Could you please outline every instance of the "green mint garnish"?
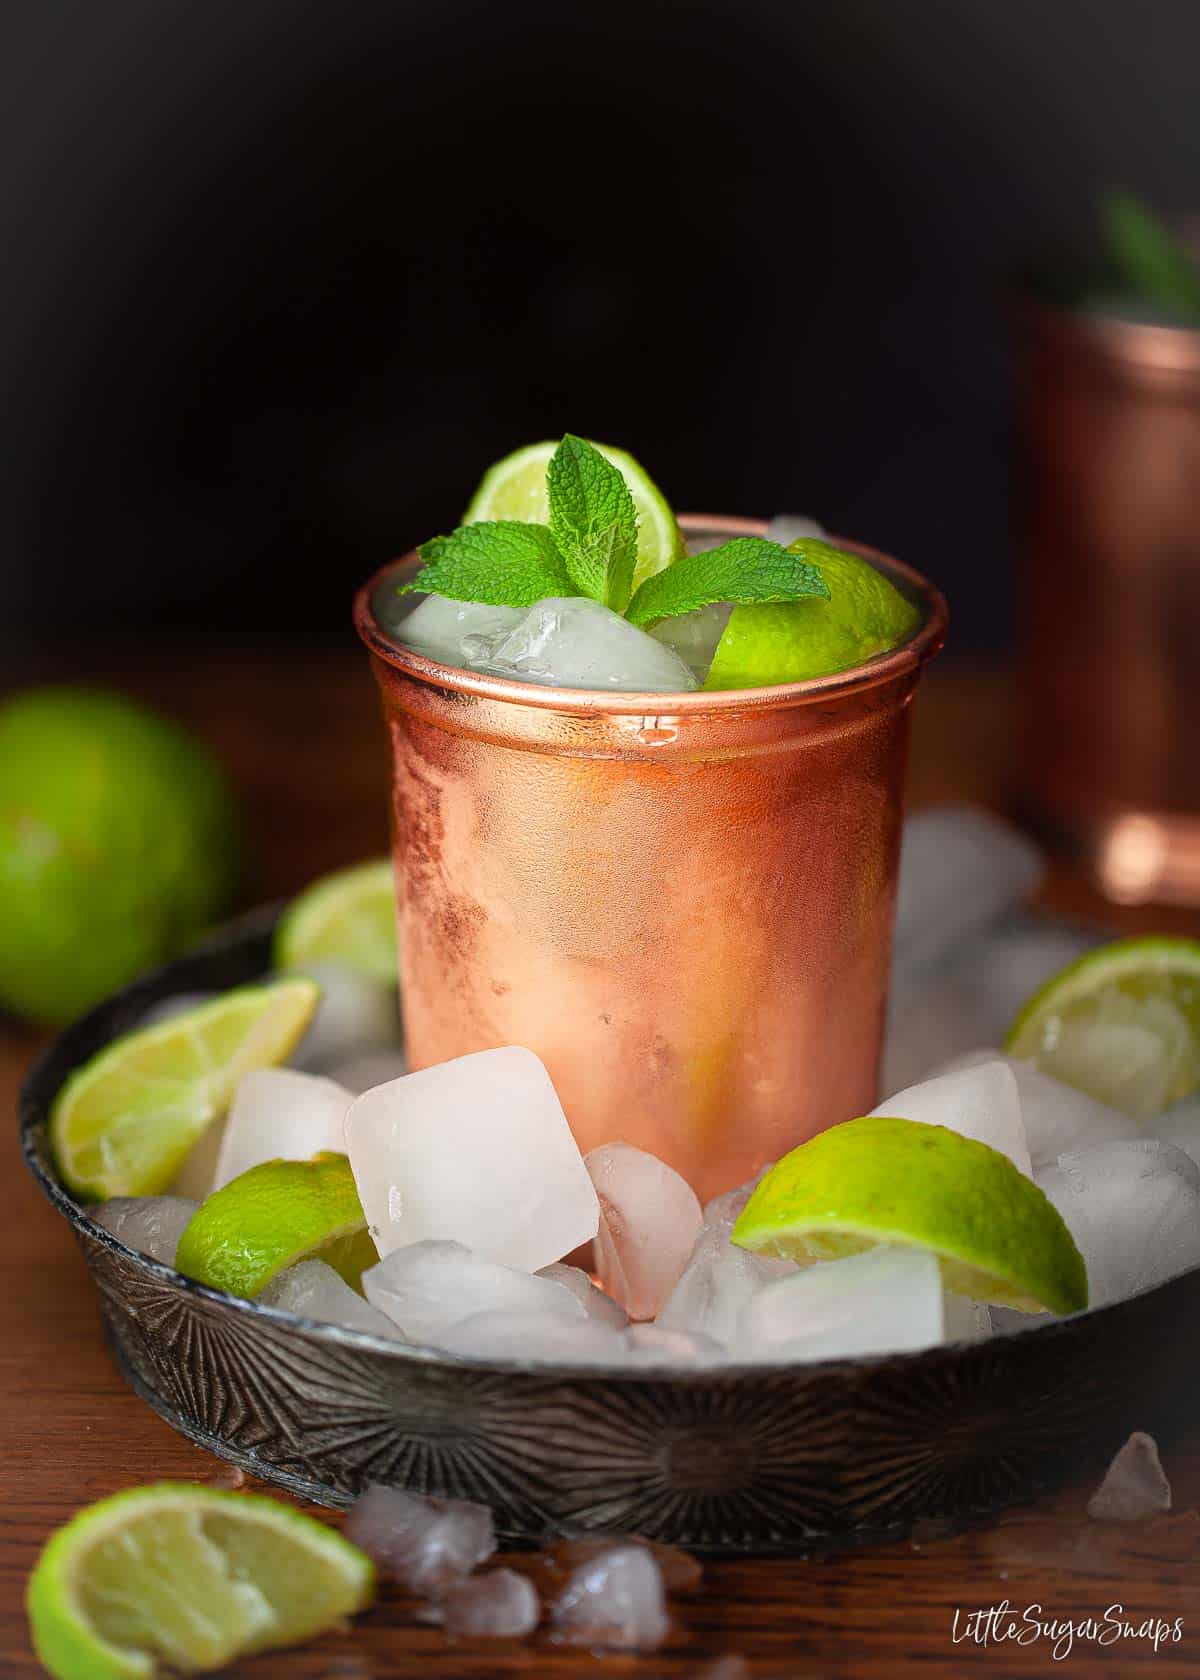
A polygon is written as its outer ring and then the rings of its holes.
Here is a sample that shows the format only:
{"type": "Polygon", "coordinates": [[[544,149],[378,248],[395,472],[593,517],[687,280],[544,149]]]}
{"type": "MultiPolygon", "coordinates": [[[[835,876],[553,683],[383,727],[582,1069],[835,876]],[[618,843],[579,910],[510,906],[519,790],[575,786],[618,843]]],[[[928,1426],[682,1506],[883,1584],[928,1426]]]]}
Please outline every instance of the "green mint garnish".
{"type": "Polygon", "coordinates": [[[434,538],[420,546],[421,570],[413,581],[400,586],[399,593],[418,591],[496,606],[528,607],[547,597],[571,596],[577,591],[548,527],[514,521],[492,521],[460,526],[449,535],[434,538]]]}
{"type": "Polygon", "coordinates": [[[737,537],[707,552],[681,558],[640,584],[625,615],[634,624],[645,629],[666,618],[678,616],[719,601],[740,604],[793,601],[813,597],[829,599],[829,591],[818,566],[821,552],[837,552],[818,539],[805,539],[801,552],[794,552],[778,544],[756,537],[737,537]]]}
{"type": "Polygon", "coordinates": [[[1176,238],[1166,224],[1135,197],[1124,192],[1112,192],[1102,202],[1101,212],[1109,254],[1123,280],[1139,298],[1185,323],[1200,323],[1200,267],[1184,244],[1176,238]]]}
{"type": "Polygon", "coordinates": [[[579,590],[620,613],[628,606],[637,554],[637,518],[631,494],[620,470],[587,441],[568,433],[563,438],[546,469],[550,528],[564,562],[579,590]]]}

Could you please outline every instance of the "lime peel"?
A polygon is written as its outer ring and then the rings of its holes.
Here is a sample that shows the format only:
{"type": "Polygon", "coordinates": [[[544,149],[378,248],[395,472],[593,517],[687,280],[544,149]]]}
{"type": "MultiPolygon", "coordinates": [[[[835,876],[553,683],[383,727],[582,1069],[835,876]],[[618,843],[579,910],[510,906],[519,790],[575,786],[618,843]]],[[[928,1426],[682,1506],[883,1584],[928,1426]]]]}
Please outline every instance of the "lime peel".
{"type": "Polygon", "coordinates": [[[886,1116],[866,1116],[828,1129],[786,1155],[760,1182],[735,1225],[731,1240],[745,1249],[810,1262],[844,1257],[878,1244],[925,1248],[938,1256],[947,1290],[1020,1310],[1070,1312],[1088,1305],[1086,1267],[1067,1227],[1049,1199],[1000,1152],[950,1130],[886,1116]]]}
{"type": "Polygon", "coordinates": [[[397,984],[397,951],[394,874],[390,859],[377,859],[326,875],[312,884],[287,907],[276,929],[273,948],[274,965],[281,969],[301,969],[309,964],[331,963],[350,968],[384,984],[397,984]]]}

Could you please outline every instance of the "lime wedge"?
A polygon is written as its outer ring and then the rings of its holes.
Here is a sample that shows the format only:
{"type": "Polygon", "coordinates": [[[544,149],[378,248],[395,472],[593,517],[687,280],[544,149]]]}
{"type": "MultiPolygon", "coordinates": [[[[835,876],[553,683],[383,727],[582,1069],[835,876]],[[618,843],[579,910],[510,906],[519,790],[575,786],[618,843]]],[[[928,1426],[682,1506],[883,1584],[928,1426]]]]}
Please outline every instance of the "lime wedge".
{"type": "Polygon", "coordinates": [[[174,1261],[177,1270],[211,1287],[248,1298],[256,1296],[282,1270],[305,1259],[319,1258],[335,1269],[352,1287],[358,1287],[363,1270],[377,1263],[378,1255],[369,1233],[347,1156],[326,1151],[309,1161],[272,1160],[253,1167],[208,1197],[183,1231],[174,1261]]]}
{"type": "Polygon", "coordinates": [[[1040,988],[1023,1008],[1009,1033],[1005,1048],[1015,1057],[1034,1061],[1044,1072],[1140,1120],[1148,1120],[1200,1088],[1200,941],[1183,938],[1139,937],[1114,942],[1078,959],[1040,988]]]}
{"type": "Polygon", "coordinates": [[[291,903],[277,926],[273,956],[278,969],[296,969],[322,962],[348,967],[391,986],[397,981],[397,947],[393,869],[390,860],[381,858],[320,878],[291,903]]]}
{"type": "Polygon", "coordinates": [[[905,640],[917,628],[920,612],[890,581],[863,559],[816,538],[800,538],[788,549],[818,566],[830,592],[828,600],[817,597],[799,601],[735,606],[718,644],[704,685],[707,690],[765,686],[831,674],[861,664],[905,640]]]}
{"type": "MultiPolygon", "coordinates": [[[[488,520],[512,520],[545,524],[549,516],[546,482],[546,468],[558,445],[554,440],[525,445],[496,463],[486,471],[463,517],[464,524],[488,520]]],[[[660,571],[685,552],[683,539],[669,504],[641,465],[624,450],[604,444],[593,445],[620,470],[631,493],[638,518],[638,557],[633,580],[634,589],[647,577],[660,571]]]]}
{"type": "Polygon", "coordinates": [[[72,1075],[59,1093],[49,1120],[50,1141],[63,1183],[78,1196],[97,1199],[156,1195],[165,1191],[199,1137],[226,1111],[242,1074],[286,1061],[310,1022],[321,992],[313,980],[297,976],[264,986],[237,989],[163,1023],[119,1038],[72,1075]]]}
{"type": "Polygon", "coordinates": [[[939,1256],[945,1287],[952,1292],[1026,1311],[1072,1312],[1087,1306],[1088,1292],[1085,1264],[1061,1216],[1040,1189],[997,1150],[948,1129],[890,1117],[864,1117],[832,1127],[789,1153],[760,1182],[733,1228],[731,1241],[743,1248],[804,1263],[839,1259],[882,1244],[923,1248],[939,1256]]]}
{"type": "Polygon", "coordinates": [[[36,1654],[56,1680],[149,1680],[167,1665],[172,1672],[195,1673],[222,1668],[239,1657],[305,1641],[368,1606],[374,1594],[374,1569],[371,1560],[332,1529],[294,1509],[264,1497],[161,1482],[119,1494],[84,1509],[49,1539],[27,1584],[27,1606],[36,1654]]]}

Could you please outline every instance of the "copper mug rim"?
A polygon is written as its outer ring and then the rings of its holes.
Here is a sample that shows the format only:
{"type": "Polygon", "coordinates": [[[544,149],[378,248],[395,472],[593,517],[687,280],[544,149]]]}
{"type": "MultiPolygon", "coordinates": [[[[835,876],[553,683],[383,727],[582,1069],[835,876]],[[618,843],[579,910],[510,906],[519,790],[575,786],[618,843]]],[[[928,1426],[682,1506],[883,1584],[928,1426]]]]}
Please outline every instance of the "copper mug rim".
{"type": "Polygon", "coordinates": [[[1028,288],[1015,294],[1011,310],[1018,324],[1059,348],[1090,356],[1116,373],[1135,380],[1156,381],[1161,378],[1200,379],[1200,328],[1184,324],[1153,323],[1100,314],[1074,305],[1057,303],[1028,288]]]}
{"type": "MultiPolygon", "coordinates": [[[[873,688],[915,672],[943,646],[949,611],[942,592],[910,566],[871,547],[831,534],[829,540],[869,561],[922,608],[921,623],[899,646],[858,666],[826,676],[765,687],[671,693],[571,689],[521,683],[442,664],[396,643],[378,624],[372,604],[377,589],[388,578],[418,564],[416,548],[384,565],[356,593],[353,616],[359,635],[373,655],[412,678],[454,692],[574,715],[680,715],[740,712],[757,708],[781,708],[823,701],[873,688]]],[[[718,530],[729,535],[764,536],[768,524],[763,519],[684,513],[678,521],[685,533],[718,530]]]]}

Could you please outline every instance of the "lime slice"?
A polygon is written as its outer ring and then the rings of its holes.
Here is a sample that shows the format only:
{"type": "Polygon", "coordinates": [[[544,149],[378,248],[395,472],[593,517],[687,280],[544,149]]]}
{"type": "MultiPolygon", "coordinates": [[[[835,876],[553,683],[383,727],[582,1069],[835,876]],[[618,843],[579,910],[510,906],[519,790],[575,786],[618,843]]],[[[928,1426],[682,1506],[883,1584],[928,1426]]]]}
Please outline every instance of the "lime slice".
{"type": "Polygon", "coordinates": [[[789,1153],[760,1182],[733,1228],[732,1241],[745,1249],[804,1262],[836,1260],[882,1244],[923,1248],[937,1254],[947,1290],[1024,1311],[1072,1312],[1087,1306],[1088,1292],[1085,1264],[1061,1216],[1040,1189],[997,1150],[948,1129],[890,1117],[864,1117],[832,1127],[789,1153]]]}
{"type": "Polygon", "coordinates": [[[866,561],[815,538],[800,538],[788,548],[818,566],[831,593],[828,600],[816,597],[800,601],[735,606],[716,650],[704,687],[711,690],[761,686],[808,679],[852,668],[897,645],[914,632],[920,620],[919,610],[866,561]]]}
{"type": "Polygon", "coordinates": [[[1013,1056],[1034,1061],[1044,1072],[1138,1119],[1147,1121],[1200,1088],[1200,941],[1183,938],[1141,937],[1114,942],[1076,960],[1038,990],[1024,1007],[1010,1030],[1005,1047],[1013,1056]]]}
{"type": "Polygon", "coordinates": [[[172,1672],[195,1673],[222,1668],[239,1657],[308,1640],[370,1604],[375,1589],[371,1560],[332,1529],[294,1509],[264,1497],[161,1482],[115,1495],[83,1510],[49,1539],[27,1585],[27,1606],[36,1654],[56,1680],[149,1680],[168,1664],[172,1672]]]}
{"type": "Polygon", "coordinates": [[[347,967],[392,986],[397,981],[397,947],[394,879],[391,860],[383,859],[359,865],[321,878],[303,892],[286,910],[276,930],[273,959],[278,968],[292,969],[325,962],[347,967]]]}
{"type": "MultiPolygon", "coordinates": [[[[484,475],[463,517],[464,524],[487,520],[512,520],[545,524],[548,520],[549,510],[546,487],[546,468],[558,445],[552,440],[524,446],[494,464],[484,475]]],[[[638,462],[624,450],[603,444],[593,445],[620,470],[631,493],[638,518],[638,557],[633,580],[634,588],[685,552],[683,539],[669,504],[638,462]]]]}
{"type": "Polygon", "coordinates": [[[347,1156],[326,1151],[309,1161],[272,1160],[253,1167],[208,1197],[183,1231],[174,1261],[177,1270],[211,1287],[248,1298],[256,1296],[282,1270],[305,1259],[319,1258],[335,1269],[352,1287],[358,1287],[364,1269],[377,1263],[379,1257],[369,1233],[347,1156]]]}
{"type": "Polygon", "coordinates": [[[97,1199],[156,1195],[165,1191],[199,1137],[226,1111],[242,1074],[286,1061],[308,1025],[321,993],[313,980],[298,976],[264,986],[237,989],[163,1023],[119,1038],[72,1075],[59,1093],[49,1120],[50,1141],[63,1183],[78,1196],[97,1199]]]}

